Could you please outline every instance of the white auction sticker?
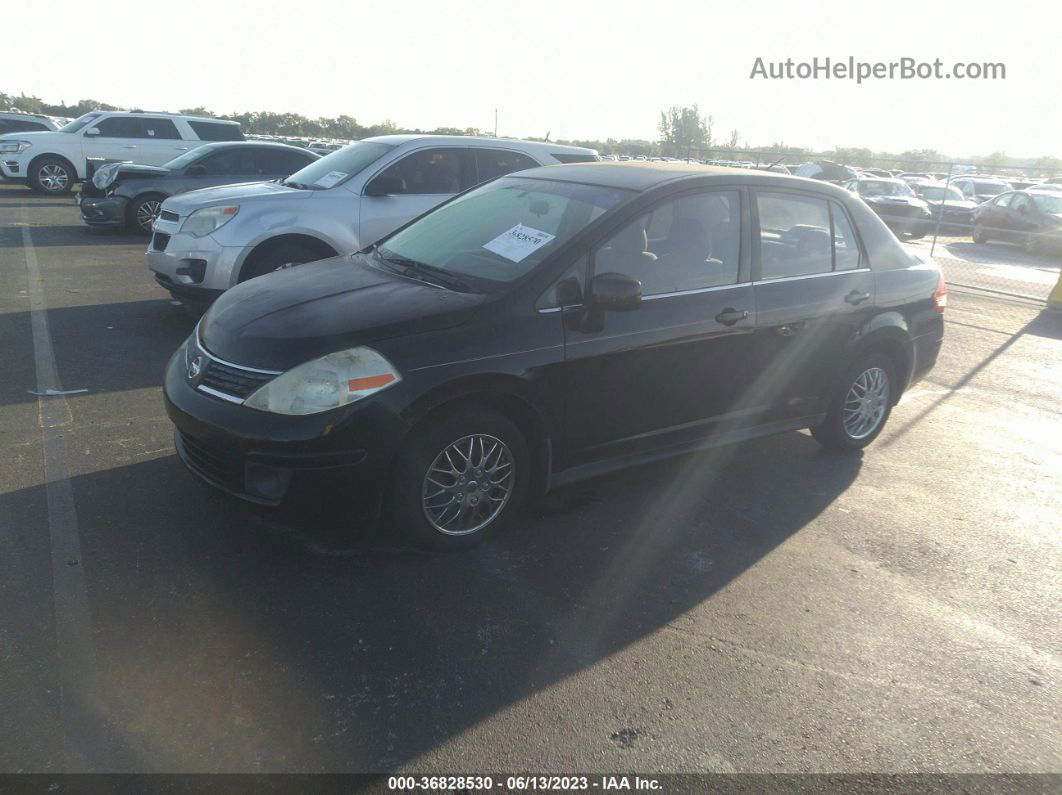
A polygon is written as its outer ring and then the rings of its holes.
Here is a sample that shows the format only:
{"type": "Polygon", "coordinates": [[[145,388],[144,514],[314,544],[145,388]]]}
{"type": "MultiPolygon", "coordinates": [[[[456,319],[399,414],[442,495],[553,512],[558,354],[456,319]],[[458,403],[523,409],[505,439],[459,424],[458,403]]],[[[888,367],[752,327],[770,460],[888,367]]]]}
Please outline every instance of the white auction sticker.
{"type": "Polygon", "coordinates": [[[324,188],[329,188],[348,176],[346,172],[338,171],[332,171],[327,174],[316,181],[314,184],[324,188]]]}
{"type": "Polygon", "coordinates": [[[539,248],[551,242],[556,236],[518,224],[482,246],[486,249],[513,262],[519,262],[539,248]]]}

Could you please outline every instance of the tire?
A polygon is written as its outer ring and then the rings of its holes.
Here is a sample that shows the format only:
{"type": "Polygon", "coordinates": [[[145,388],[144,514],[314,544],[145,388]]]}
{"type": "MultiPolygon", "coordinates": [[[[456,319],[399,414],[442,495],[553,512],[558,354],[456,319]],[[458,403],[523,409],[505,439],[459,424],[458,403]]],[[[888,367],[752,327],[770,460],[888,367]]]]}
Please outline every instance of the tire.
{"type": "Polygon", "coordinates": [[[1022,237],[1021,245],[1023,252],[1031,256],[1039,255],[1041,252],[1040,240],[1036,233],[1027,233],[1022,237]]]}
{"type": "Polygon", "coordinates": [[[245,265],[240,274],[239,281],[243,282],[292,265],[302,264],[323,258],[329,255],[323,255],[307,246],[296,243],[282,243],[278,245],[272,246],[253,256],[252,260],[245,265]]]}
{"type": "Polygon", "coordinates": [[[974,243],[981,244],[988,242],[990,238],[988,236],[983,226],[979,224],[975,224],[972,231],[972,239],[974,243]]]}
{"type": "Polygon", "coordinates": [[[153,232],[151,226],[161,209],[161,204],[167,198],[164,194],[148,193],[137,197],[129,203],[126,209],[126,229],[131,232],[144,235],[149,235],[153,232]]]}
{"type": "Polygon", "coordinates": [[[57,196],[69,194],[76,179],[76,173],[68,161],[55,156],[45,156],[35,160],[32,164],[28,176],[29,185],[33,191],[44,195],[57,196]]]}
{"type": "Polygon", "coordinates": [[[837,451],[852,451],[864,448],[877,438],[889,418],[898,387],[892,360],[881,352],[871,352],[860,356],[846,369],[839,386],[830,403],[825,421],[811,430],[814,437],[825,449],[837,451]],[[864,411],[863,407],[854,404],[860,399],[860,384],[877,393],[865,407],[867,413],[853,415],[852,411],[864,411]],[[883,391],[872,387],[882,384],[880,379],[884,379],[883,391]],[[850,418],[847,426],[845,420],[846,415],[850,418]]]}
{"type": "Polygon", "coordinates": [[[476,545],[508,523],[519,509],[528,488],[531,458],[526,440],[517,426],[502,414],[484,408],[470,408],[445,415],[415,432],[398,456],[392,487],[385,501],[385,517],[406,540],[419,547],[440,552],[456,551],[476,545]],[[488,477],[490,485],[482,487],[484,476],[488,477]],[[491,476],[491,468],[498,470],[491,476]]]}

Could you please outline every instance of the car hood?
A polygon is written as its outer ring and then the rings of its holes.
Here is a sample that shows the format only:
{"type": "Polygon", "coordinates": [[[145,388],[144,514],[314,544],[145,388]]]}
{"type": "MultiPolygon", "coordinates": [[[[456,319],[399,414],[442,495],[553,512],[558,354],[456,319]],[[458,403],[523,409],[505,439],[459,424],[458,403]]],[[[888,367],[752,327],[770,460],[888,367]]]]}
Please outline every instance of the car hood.
{"type": "Polygon", "coordinates": [[[473,310],[485,301],[485,295],[450,291],[369,266],[361,255],[345,256],[283,270],[245,282],[227,291],[213,305],[200,323],[200,342],[208,352],[237,365],[282,371],[326,354],[383,339],[450,328],[466,321],[473,310]]]}
{"type": "Polygon", "coordinates": [[[240,204],[252,201],[261,201],[308,198],[314,191],[285,186],[277,182],[253,182],[194,190],[166,199],[165,209],[184,216],[200,208],[228,204],[240,204]]]}
{"type": "Polygon", "coordinates": [[[915,197],[891,196],[880,195],[876,196],[863,196],[864,201],[871,203],[875,203],[891,205],[927,206],[924,201],[915,197]]]}
{"type": "Polygon", "coordinates": [[[131,175],[134,176],[166,176],[172,173],[170,169],[160,166],[153,166],[137,164],[123,164],[117,170],[117,176],[131,175]]]}

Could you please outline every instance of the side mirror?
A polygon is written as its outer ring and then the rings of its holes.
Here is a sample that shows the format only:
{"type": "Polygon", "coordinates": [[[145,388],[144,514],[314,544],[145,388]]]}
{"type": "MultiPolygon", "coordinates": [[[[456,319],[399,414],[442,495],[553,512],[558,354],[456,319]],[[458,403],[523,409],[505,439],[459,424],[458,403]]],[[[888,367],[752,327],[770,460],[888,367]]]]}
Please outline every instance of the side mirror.
{"type": "Polygon", "coordinates": [[[97,136],[102,135],[98,127],[91,127],[85,130],[84,135],[89,136],[97,136]]]}
{"type": "Polygon", "coordinates": [[[206,169],[204,165],[198,164],[189,167],[186,171],[186,176],[193,177],[198,177],[206,175],[206,169]]]}
{"type": "Polygon", "coordinates": [[[591,286],[590,304],[594,308],[606,311],[628,311],[636,309],[640,306],[642,295],[642,285],[640,281],[629,276],[613,272],[599,274],[594,277],[591,286]]]}
{"type": "Polygon", "coordinates": [[[381,175],[372,180],[367,186],[364,192],[366,196],[379,197],[405,193],[406,189],[405,181],[401,178],[381,175]]]}

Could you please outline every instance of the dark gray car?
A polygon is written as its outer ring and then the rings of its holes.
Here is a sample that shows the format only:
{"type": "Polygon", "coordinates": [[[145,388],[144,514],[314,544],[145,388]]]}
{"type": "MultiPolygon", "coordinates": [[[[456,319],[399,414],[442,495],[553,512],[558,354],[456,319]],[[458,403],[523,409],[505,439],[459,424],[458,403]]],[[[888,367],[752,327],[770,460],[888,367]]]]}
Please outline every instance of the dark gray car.
{"type": "Polygon", "coordinates": [[[245,141],[211,143],[196,148],[158,167],[126,163],[109,163],[98,168],[90,181],[86,181],[76,198],[83,221],[92,226],[122,227],[134,232],[149,234],[164,200],[173,195],[193,190],[237,183],[266,181],[287,177],[320,157],[305,149],[282,144],[245,141]]]}

